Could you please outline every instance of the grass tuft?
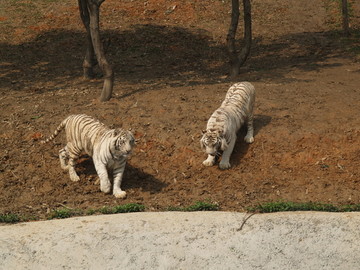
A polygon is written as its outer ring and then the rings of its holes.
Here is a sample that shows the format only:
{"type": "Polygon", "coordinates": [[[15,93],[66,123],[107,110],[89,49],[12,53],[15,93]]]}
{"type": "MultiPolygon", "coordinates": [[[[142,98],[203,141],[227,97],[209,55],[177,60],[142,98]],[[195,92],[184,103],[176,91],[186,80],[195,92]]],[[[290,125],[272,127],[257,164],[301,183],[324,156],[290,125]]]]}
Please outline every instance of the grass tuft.
{"type": "Polygon", "coordinates": [[[15,214],[0,214],[0,223],[16,223],[20,221],[21,220],[19,216],[15,214]]]}
{"type": "Polygon", "coordinates": [[[81,215],[81,211],[79,210],[70,209],[66,208],[59,208],[54,210],[49,214],[48,219],[62,219],[67,218],[78,215],[81,215]]]}
{"type": "Polygon", "coordinates": [[[122,213],[139,212],[143,212],[145,210],[145,206],[143,205],[138,204],[134,203],[127,203],[129,204],[119,205],[114,207],[115,214],[116,213],[122,213]]]}
{"type": "Polygon", "coordinates": [[[62,208],[56,209],[51,212],[48,217],[48,219],[55,219],[55,218],[59,219],[70,218],[68,217],[87,215],[93,215],[97,213],[106,214],[126,213],[133,212],[141,212],[145,210],[145,206],[139,204],[133,203],[128,203],[130,204],[119,205],[112,207],[105,206],[99,209],[90,209],[84,212],[84,211],[76,209],[62,208]]]}
{"type": "Polygon", "coordinates": [[[101,208],[97,211],[103,214],[114,214],[113,208],[105,206],[101,208]]]}
{"type": "Polygon", "coordinates": [[[194,204],[187,207],[175,207],[171,206],[166,209],[168,211],[181,211],[185,212],[200,211],[218,211],[220,207],[219,206],[217,203],[213,203],[208,201],[198,201],[194,203],[194,204]]]}
{"type": "Polygon", "coordinates": [[[86,215],[94,215],[96,212],[96,210],[92,209],[90,209],[86,211],[86,215]]]}
{"type": "Polygon", "coordinates": [[[190,206],[186,208],[186,211],[215,211],[219,210],[219,205],[217,203],[213,203],[209,202],[197,201],[199,202],[195,202],[195,204],[190,206]]]}
{"type": "Polygon", "coordinates": [[[129,204],[120,205],[113,207],[107,207],[105,206],[99,209],[99,212],[103,214],[110,214],[123,213],[138,212],[142,212],[145,210],[145,206],[143,205],[138,204],[134,203],[127,203],[129,204]]]}
{"type": "Polygon", "coordinates": [[[170,206],[166,208],[165,211],[184,211],[184,208],[174,206],[170,206]]]}
{"type": "Polygon", "coordinates": [[[252,207],[248,208],[249,213],[250,212],[271,213],[275,212],[298,211],[309,211],[332,212],[349,212],[360,211],[360,205],[351,205],[335,206],[331,204],[318,203],[310,202],[301,203],[289,202],[269,202],[252,207]]]}

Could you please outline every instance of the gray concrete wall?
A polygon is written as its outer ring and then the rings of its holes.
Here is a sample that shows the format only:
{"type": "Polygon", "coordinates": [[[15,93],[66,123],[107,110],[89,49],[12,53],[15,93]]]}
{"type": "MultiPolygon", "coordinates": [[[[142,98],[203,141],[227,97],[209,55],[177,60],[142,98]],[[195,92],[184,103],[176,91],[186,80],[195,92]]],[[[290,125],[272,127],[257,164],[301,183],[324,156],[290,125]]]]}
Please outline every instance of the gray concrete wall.
{"type": "Polygon", "coordinates": [[[250,217],[241,228],[244,220],[248,215],[243,213],[219,212],[196,212],[192,213],[172,212],[152,213],[154,212],[94,216],[0,226],[0,269],[208,269],[347,269],[360,269],[360,243],[360,213],[319,213],[312,212],[257,214],[250,217]]]}

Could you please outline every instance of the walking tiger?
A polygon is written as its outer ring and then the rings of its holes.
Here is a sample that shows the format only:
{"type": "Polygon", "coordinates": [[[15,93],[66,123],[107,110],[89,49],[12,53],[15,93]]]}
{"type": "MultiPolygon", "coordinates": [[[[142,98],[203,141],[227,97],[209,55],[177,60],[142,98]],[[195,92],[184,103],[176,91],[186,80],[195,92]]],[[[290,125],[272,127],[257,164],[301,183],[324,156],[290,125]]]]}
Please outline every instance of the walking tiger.
{"type": "Polygon", "coordinates": [[[69,115],[65,120],[64,119],[61,123],[50,137],[41,142],[46,143],[54,139],[62,129],[65,129],[67,142],[66,146],[59,151],[59,158],[62,169],[67,170],[72,181],[78,181],[80,179],[75,170],[75,161],[83,151],[92,157],[96,171],[100,179],[100,190],[106,193],[110,193],[112,188],[114,196],[118,198],[126,198],[126,192],[121,189],[121,185],[123,174],[128,157],[135,143],[134,137],[131,132],[121,129],[110,129],[98,120],[84,114],[69,115]],[[113,183],[113,187],[111,187],[111,179],[113,183]]]}

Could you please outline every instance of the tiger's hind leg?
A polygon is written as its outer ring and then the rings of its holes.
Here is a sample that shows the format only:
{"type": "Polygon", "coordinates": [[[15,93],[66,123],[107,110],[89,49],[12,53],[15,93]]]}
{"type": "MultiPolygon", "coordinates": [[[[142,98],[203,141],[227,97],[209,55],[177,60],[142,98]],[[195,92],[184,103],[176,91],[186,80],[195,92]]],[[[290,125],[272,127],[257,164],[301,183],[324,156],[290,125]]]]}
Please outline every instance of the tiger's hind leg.
{"type": "Polygon", "coordinates": [[[254,139],[253,135],[254,131],[253,126],[253,115],[252,113],[248,116],[247,123],[247,133],[244,139],[245,141],[245,142],[249,143],[249,144],[254,142],[254,139]]]}
{"type": "Polygon", "coordinates": [[[66,152],[66,153],[68,156],[68,165],[66,166],[69,172],[70,179],[75,182],[80,180],[80,179],[75,170],[75,162],[76,160],[79,156],[80,152],[70,143],[69,142],[65,148],[66,152]]]}
{"type": "Polygon", "coordinates": [[[61,168],[64,170],[68,170],[69,168],[69,166],[67,164],[69,158],[67,150],[67,147],[65,147],[60,150],[59,151],[59,157],[61,168]]]}
{"type": "Polygon", "coordinates": [[[70,156],[69,161],[69,165],[68,163],[69,171],[70,179],[75,182],[80,180],[80,179],[75,170],[75,161],[77,158],[78,157],[74,158],[71,158],[70,156]]]}

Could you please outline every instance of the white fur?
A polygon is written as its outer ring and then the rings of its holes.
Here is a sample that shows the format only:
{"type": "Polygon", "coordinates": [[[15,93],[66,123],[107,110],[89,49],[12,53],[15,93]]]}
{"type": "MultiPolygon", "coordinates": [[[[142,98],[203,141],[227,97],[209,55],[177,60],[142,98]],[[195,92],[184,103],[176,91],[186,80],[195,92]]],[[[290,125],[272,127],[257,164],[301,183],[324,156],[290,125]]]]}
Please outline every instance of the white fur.
{"type": "Polygon", "coordinates": [[[128,155],[130,154],[134,143],[134,138],[131,132],[120,129],[110,129],[92,117],[85,115],[71,115],[62,122],[52,136],[42,142],[47,142],[53,139],[65,127],[67,140],[67,145],[59,151],[59,158],[62,169],[67,170],[72,181],[79,181],[80,179],[75,170],[75,161],[83,151],[90,156],[92,156],[95,168],[100,179],[100,189],[102,192],[111,193],[111,181],[108,173],[112,173],[113,185],[113,195],[118,198],[126,198],[126,192],[121,190],[121,183],[128,155]]]}
{"type": "Polygon", "coordinates": [[[253,134],[253,108],[255,100],[255,90],[252,84],[248,82],[236,83],[230,87],[222,104],[212,115],[208,121],[206,131],[200,141],[201,147],[208,155],[207,159],[203,161],[203,165],[207,166],[211,166],[215,164],[215,156],[219,154],[219,150],[223,151],[222,158],[219,164],[219,169],[227,169],[231,167],[229,160],[236,142],[238,131],[245,122],[247,123],[247,133],[244,139],[247,143],[251,143],[254,141],[253,134]]]}

